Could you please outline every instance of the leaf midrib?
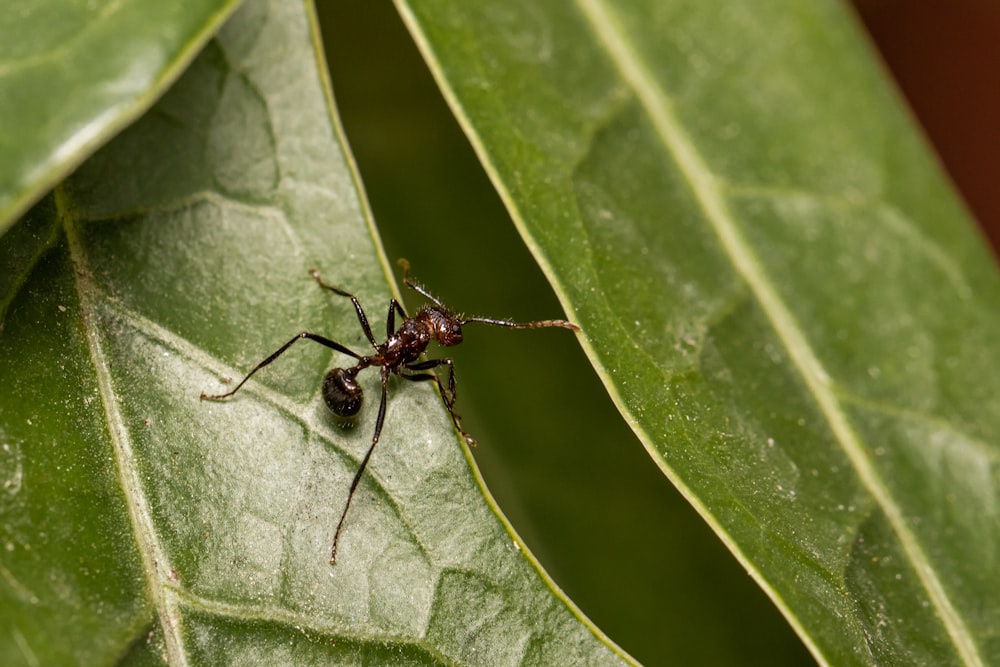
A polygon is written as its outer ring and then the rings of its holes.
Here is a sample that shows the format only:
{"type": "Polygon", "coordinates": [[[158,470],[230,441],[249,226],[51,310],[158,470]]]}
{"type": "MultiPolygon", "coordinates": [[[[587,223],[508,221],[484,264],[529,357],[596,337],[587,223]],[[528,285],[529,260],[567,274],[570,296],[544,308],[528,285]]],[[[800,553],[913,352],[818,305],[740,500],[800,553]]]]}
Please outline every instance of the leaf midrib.
{"type": "Polygon", "coordinates": [[[169,592],[167,576],[171,569],[153,521],[151,508],[144,492],[127,428],[120,412],[100,334],[96,325],[97,305],[94,299],[99,290],[93,283],[86,259],[86,253],[77,228],[78,220],[69,201],[63,185],[54,191],[57,214],[65,230],[72,263],[84,334],[115,458],[116,468],[136,542],[147,590],[163,632],[168,664],[182,667],[188,664],[180,629],[180,613],[175,596],[169,592]]]}
{"type": "MultiPolygon", "coordinates": [[[[621,76],[633,90],[650,120],[663,146],[675,161],[682,176],[686,179],[699,206],[718,237],[725,252],[754,295],[827,421],[835,437],[854,468],[866,490],[871,494],[887,519],[963,661],[970,665],[984,665],[972,637],[952,603],[916,537],[908,527],[903,513],[868,457],[829,383],[829,377],[797,322],[749,245],[740,233],[716,178],[674,114],[670,100],[640,56],[631,46],[620,25],[600,0],[576,0],[598,41],[621,76]]],[[[784,613],[797,626],[788,609],[784,613]]],[[[816,654],[818,649],[803,636],[816,654]]]]}

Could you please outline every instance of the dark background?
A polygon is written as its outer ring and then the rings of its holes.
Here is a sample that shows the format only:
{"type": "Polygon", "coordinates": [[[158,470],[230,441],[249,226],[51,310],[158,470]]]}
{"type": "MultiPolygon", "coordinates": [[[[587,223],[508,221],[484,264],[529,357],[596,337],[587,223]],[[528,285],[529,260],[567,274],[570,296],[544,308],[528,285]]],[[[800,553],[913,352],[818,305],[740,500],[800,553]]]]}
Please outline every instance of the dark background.
{"type": "MultiPolygon", "coordinates": [[[[812,659],[782,617],[697,515],[669,485],[618,414],[573,337],[559,330],[518,332],[469,327],[465,344],[448,352],[455,358],[464,426],[481,442],[474,453],[493,495],[534,554],[571,599],[616,642],[645,664],[812,664],[812,659]]],[[[561,317],[561,309],[522,242],[389,1],[321,0],[318,5],[337,104],[390,260],[405,256],[412,262],[414,275],[457,311],[527,320],[561,317]]],[[[859,16],[970,209],[996,244],[1000,237],[1000,197],[994,183],[1000,152],[1000,11],[988,0],[857,0],[859,16]]],[[[407,294],[411,308],[420,302],[407,294]]]]}
{"type": "Polygon", "coordinates": [[[856,0],[857,10],[886,65],[968,207],[990,240],[995,254],[1000,240],[1000,188],[997,183],[1000,170],[1000,4],[987,0],[856,0]]]}

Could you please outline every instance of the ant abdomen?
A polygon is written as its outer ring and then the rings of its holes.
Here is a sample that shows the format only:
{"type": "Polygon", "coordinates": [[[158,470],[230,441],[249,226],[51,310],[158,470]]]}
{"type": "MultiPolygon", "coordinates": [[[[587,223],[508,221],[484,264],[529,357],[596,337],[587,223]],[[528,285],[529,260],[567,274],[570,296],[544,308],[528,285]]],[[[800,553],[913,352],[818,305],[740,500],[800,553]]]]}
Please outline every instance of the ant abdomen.
{"type": "Polygon", "coordinates": [[[342,417],[351,417],[359,413],[363,400],[363,389],[356,381],[356,372],[352,369],[334,368],[327,373],[323,382],[322,391],[323,397],[328,407],[336,414],[342,417]]]}

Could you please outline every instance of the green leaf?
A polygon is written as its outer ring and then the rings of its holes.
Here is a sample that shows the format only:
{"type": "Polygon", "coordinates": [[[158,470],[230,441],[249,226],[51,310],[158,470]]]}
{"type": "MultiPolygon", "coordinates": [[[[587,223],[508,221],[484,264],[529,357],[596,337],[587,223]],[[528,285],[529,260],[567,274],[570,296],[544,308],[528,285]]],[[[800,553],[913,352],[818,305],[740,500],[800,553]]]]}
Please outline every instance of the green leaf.
{"type": "Polygon", "coordinates": [[[321,292],[306,271],[315,265],[327,280],[356,292],[377,327],[391,294],[387,273],[332,110],[310,4],[250,1],[233,17],[156,106],[36,205],[0,242],[0,257],[11,275],[0,284],[0,453],[2,558],[0,576],[0,661],[4,664],[298,664],[317,663],[620,664],[630,659],[588,623],[539,569],[485,496],[477,473],[431,386],[391,381],[385,430],[347,518],[336,567],[327,562],[333,531],[352,477],[371,440],[379,386],[375,374],[362,380],[369,399],[353,428],[335,420],[317,396],[325,368],[350,361],[308,341],[294,346],[226,403],[200,402],[199,393],[223,391],[222,377],[237,378],[301,329],[318,332],[360,351],[367,345],[349,301],[321,292]]]}
{"type": "Polygon", "coordinates": [[[84,3],[55,0],[13,0],[0,15],[0,235],[37,200],[115,134],[145,111],[180,73],[237,5],[236,0],[201,0],[178,3],[138,0],[84,3]]]}
{"type": "Polygon", "coordinates": [[[584,329],[589,352],[613,397],[651,455],[781,609],[818,661],[839,664],[990,664],[1000,660],[995,554],[1000,546],[996,384],[999,290],[996,268],[839,3],[780,1],[742,5],[694,2],[513,2],[487,5],[427,0],[398,4],[447,97],[541,266],[558,285],[562,301],[584,329]]]}

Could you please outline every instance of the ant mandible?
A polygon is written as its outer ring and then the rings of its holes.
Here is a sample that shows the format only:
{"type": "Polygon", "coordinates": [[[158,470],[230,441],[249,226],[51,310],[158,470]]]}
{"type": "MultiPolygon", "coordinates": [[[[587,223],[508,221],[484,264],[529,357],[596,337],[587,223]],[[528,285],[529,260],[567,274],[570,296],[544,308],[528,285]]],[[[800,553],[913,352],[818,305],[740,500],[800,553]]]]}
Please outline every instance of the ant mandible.
{"type": "Polygon", "coordinates": [[[404,284],[432,302],[419,310],[415,316],[408,317],[400,303],[394,298],[390,299],[386,323],[386,340],[382,343],[376,342],[365,313],[358,299],[352,294],[324,282],[315,268],[308,271],[320,287],[351,300],[363,331],[375,351],[372,355],[360,355],[341,344],[320,335],[304,331],[295,336],[258,364],[229,392],[216,395],[201,394],[202,400],[222,400],[231,397],[259,370],[272,362],[299,340],[308,339],[351,357],[358,362],[351,368],[333,368],[325,375],[322,385],[322,395],[328,407],[340,417],[352,417],[358,413],[363,401],[363,390],[355,379],[361,371],[372,366],[380,367],[381,395],[372,441],[353,478],[345,505],[334,534],[330,560],[331,565],[336,563],[339,538],[356,489],[380,437],[386,413],[388,380],[392,373],[409,381],[434,381],[437,385],[443,402],[456,428],[471,447],[477,443],[462,427],[459,416],[455,411],[456,389],[453,360],[449,358],[418,360],[432,340],[447,348],[463,341],[462,325],[480,323],[514,329],[526,329],[556,327],[579,331],[578,325],[562,320],[546,320],[523,323],[484,317],[467,317],[454,313],[424,287],[410,278],[410,265],[404,258],[398,261],[404,270],[404,284]],[[425,373],[441,366],[448,366],[447,389],[436,372],[425,373]],[[402,319],[398,330],[394,327],[397,312],[402,319]]]}

